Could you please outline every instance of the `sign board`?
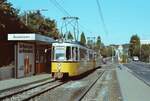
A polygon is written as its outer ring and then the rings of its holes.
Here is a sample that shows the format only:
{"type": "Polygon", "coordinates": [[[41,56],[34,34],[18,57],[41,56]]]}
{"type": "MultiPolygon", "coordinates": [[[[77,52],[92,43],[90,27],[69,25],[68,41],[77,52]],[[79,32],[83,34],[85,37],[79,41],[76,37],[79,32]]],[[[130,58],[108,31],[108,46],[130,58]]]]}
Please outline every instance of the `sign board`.
{"type": "Polygon", "coordinates": [[[35,54],[34,50],[35,50],[34,44],[25,43],[21,42],[19,42],[17,48],[17,62],[18,60],[17,65],[17,70],[16,68],[17,72],[17,76],[18,78],[26,76],[29,76],[34,74],[35,60],[35,54]]]}
{"type": "Polygon", "coordinates": [[[32,33],[25,33],[23,34],[8,34],[8,40],[15,41],[23,41],[21,40],[26,41],[24,40],[31,41],[39,41],[49,43],[55,42],[53,41],[55,40],[49,37],[38,34],[32,33]]]}
{"type": "Polygon", "coordinates": [[[35,34],[8,34],[8,40],[35,40],[35,34]]]}

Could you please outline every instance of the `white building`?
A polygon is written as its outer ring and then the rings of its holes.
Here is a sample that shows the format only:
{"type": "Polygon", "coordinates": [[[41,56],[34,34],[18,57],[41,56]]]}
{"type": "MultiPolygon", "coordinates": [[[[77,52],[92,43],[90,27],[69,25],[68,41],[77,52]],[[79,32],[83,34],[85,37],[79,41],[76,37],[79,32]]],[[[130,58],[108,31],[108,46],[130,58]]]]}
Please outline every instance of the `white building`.
{"type": "Polygon", "coordinates": [[[119,61],[122,61],[121,55],[122,57],[123,53],[123,46],[121,45],[120,44],[116,52],[117,56],[119,61]]]}
{"type": "Polygon", "coordinates": [[[141,44],[150,44],[150,40],[140,40],[141,44]]]}

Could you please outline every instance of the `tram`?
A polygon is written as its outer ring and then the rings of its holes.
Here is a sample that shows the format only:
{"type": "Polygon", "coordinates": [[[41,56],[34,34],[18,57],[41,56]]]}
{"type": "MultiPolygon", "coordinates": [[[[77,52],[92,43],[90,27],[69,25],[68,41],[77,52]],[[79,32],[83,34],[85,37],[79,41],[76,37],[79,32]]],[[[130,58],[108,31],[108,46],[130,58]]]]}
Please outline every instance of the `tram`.
{"type": "Polygon", "coordinates": [[[76,42],[54,42],[56,43],[52,43],[52,55],[51,68],[52,76],[55,78],[63,78],[68,77],[77,76],[88,71],[100,66],[101,64],[101,58],[100,54],[98,54],[93,50],[86,47],[76,42]]]}

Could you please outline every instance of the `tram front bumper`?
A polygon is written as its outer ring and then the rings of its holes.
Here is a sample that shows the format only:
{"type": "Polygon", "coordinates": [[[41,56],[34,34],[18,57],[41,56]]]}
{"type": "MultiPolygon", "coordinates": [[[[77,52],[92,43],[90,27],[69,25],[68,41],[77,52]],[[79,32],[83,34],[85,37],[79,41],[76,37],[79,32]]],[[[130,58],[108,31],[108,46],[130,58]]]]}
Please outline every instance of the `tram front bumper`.
{"type": "Polygon", "coordinates": [[[63,73],[68,73],[69,76],[74,76],[78,75],[79,71],[78,73],[79,67],[79,63],[75,62],[77,63],[73,62],[66,62],[68,63],[64,62],[60,63],[61,62],[52,62],[52,73],[60,73],[58,72],[63,73]]]}

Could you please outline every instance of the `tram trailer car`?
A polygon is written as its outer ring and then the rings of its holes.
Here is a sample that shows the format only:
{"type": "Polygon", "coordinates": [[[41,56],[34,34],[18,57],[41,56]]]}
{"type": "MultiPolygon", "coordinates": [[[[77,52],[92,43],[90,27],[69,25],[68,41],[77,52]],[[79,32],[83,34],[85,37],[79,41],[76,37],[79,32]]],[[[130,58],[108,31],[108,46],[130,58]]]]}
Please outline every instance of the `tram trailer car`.
{"type": "Polygon", "coordinates": [[[93,69],[100,66],[101,64],[101,58],[100,54],[98,54],[93,50],[81,45],[77,43],[63,42],[55,42],[57,43],[52,43],[52,57],[51,66],[52,76],[55,78],[59,78],[59,79],[67,77],[77,76],[83,73],[93,69]]]}

